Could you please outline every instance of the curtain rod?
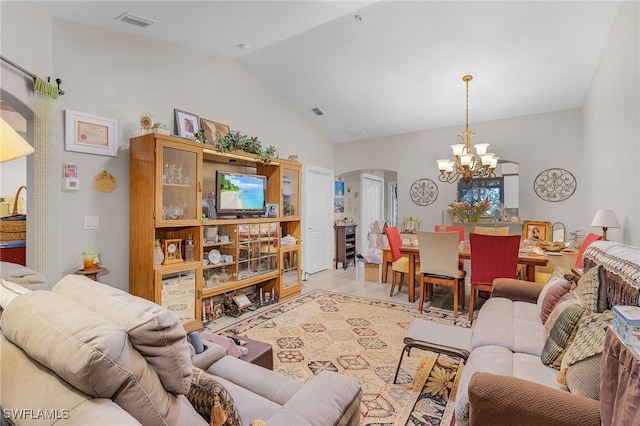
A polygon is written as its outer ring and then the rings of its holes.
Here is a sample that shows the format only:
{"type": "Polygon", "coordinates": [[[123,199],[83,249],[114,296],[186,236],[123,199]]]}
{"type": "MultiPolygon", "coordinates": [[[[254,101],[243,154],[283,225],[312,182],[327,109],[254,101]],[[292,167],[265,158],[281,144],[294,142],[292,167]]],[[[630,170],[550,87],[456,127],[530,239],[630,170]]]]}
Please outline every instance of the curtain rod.
{"type": "MultiPolygon", "coordinates": [[[[30,77],[35,80],[38,76],[36,74],[32,73],[21,66],[17,64],[5,57],[1,55],[0,54],[0,59],[5,62],[22,72],[30,77]]],[[[56,81],[59,95],[63,95],[66,93],[60,87],[62,80],[59,78],[57,78],[56,81]]],[[[47,77],[47,81],[50,82],[50,77],[47,77]]]]}

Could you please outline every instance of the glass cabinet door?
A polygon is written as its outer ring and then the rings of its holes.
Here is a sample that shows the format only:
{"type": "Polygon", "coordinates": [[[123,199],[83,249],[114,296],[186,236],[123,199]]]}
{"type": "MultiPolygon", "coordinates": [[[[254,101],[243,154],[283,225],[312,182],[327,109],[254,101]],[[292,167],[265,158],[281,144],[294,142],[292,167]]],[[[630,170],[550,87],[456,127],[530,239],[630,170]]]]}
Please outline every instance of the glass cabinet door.
{"type": "Polygon", "coordinates": [[[238,280],[246,279],[278,270],[278,228],[277,223],[257,223],[255,224],[240,224],[238,227],[238,280]]]}
{"type": "Polygon", "coordinates": [[[158,271],[155,281],[161,285],[157,290],[159,293],[159,304],[173,313],[183,324],[187,330],[193,326],[199,326],[197,307],[197,270],[193,269],[180,271],[158,271]]]}
{"type": "Polygon", "coordinates": [[[281,286],[282,288],[281,293],[286,294],[288,289],[299,286],[301,276],[301,272],[299,267],[300,255],[299,257],[300,252],[299,248],[289,250],[283,248],[282,255],[282,282],[281,286]]]}
{"type": "Polygon", "coordinates": [[[201,207],[199,186],[200,178],[201,151],[192,150],[187,147],[169,143],[165,143],[158,146],[158,160],[157,165],[160,169],[157,174],[159,178],[157,194],[158,194],[158,204],[156,214],[156,221],[160,224],[175,226],[176,221],[191,222],[197,222],[201,217],[201,207]]]}
{"type": "Polygon", "coordinates": [[[282,173],[282,217],[296,216],[300,216],[300,168],[283,164],[281,167],[282,173]]]}

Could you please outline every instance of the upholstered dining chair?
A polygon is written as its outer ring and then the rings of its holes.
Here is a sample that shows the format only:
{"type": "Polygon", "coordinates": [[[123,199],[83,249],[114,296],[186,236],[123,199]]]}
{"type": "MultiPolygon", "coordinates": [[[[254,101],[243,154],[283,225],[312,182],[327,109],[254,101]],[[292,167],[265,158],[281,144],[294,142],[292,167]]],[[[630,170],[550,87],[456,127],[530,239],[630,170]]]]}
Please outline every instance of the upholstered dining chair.
{"type": "Polygon", "coordinates": [[[475,226],[474,232],[478,234],[491,235],[509,235],[511,229],[507,226],[502,227],[486,226],[475,226]]]}
{"type": "Polygon", "coordinates": [[[574,267],[578,269],[583,269],[583,257],[584,253],[588,246],[594,242],[602,239],[602,236],[594,233],[588,233],[583,240],[577,255],[576,260],[574,267]]]}
{"type": "Polygon", "coordinates": [[[424,301],[432,297],[433,285],[445,285],[453,287],[453,295],[454,317],[458,317],[458,303],[461,299],[461,305],[464,309],[465,301],[465,287],[464,280],[467,273],[459,268],[458,255],[459,236],[458,232],[428,232],[418,231],[418,245],[420,256],[420,277],[421,289],[419,305],[419,310],[422,314],[424,301]]]}
{"type": "MultiPolygon", "coordinates": [[[[434,225],[434,232],[458,232],[459,238],[459,242],[464,241],[465,235],[465,228],[462,226],[448,226],[434,225]]],[[[460,259],[459,262],[459,268],[464,270],[464,260],[460,259]]]]}
{"type": "Polygon", "coordinates": [[[392,281],[390,293],[390,296],[393,296],[397,280],[399,279],[398,286],[399,284],[398,291],[400,291],[403,283],[404,276],[408,274],[409,270],[409,259],[401,254],[400,249],[402,245],[402,241],[398,227],[387,227],[383,231],[387,237],[392,257],[392,281]]]}
{"type": "Polygon", "coordinates": [[[478,291],[491,291],[494,278],[516,278],[518,271],[518,260],[520,241],[520,235],[511,235],[503,236],[472,233],[470,235],[470,248],[471,272],[470,283],[471,287],[469,305],[469,320],[472,321],[476,295],[478,291]]]}

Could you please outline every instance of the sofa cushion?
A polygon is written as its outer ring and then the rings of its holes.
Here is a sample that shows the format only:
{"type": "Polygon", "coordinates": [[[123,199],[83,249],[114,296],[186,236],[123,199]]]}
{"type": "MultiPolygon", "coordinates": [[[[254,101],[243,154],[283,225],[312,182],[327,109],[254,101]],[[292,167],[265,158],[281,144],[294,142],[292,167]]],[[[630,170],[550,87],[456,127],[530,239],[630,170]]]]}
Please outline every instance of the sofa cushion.
{"type": "Polygon", "coordinates": [[[563,357],[566,350],[573,340],[577,331],[579,322],[586,308],[579,304],[571,304],[560,314],[552,329],[543,349],[541,356],[543,364],[559,369],[563,357]]]}
{"type": "Polygon", "coordinates": [[[3,261],[0,264],[0,278],[16,283],[30,290],[49,290],[51,287],[46,278],[42,275],[22,265],[3,261]]]}
{"type": "Polygon", "coordinates": [[[607,298],[605,286],[601,286],[601,274],[602,266],[598,266],[589,269],[580,279],[575,289],[573,290],[576,296],[580,298],[588,309],[592,312],[602,312],[607,309],[607,298]]]}
{"type": "Polygon", "coordinates": [[[116,288],[90,280],[86,277],[77,275],[67,275],[54,286],[52,291],[76,302],[114,322],[126,331],[132,344],[158,374],[166,390],[175,394],[186,394],[190,388],[192,367],[189,345],[186,338],[186,332],[175,315],[166,309],[150,301],[129,294],[116,288]]]}
{"type": "Polygon", "coordinates": [[[547,318],[559,300],[563,296],[571,290],[572,284],[571,282],[563,278],[553,276],[545,285],[538,298],[537,307],[541,322],[544,324],[547,318]]]}
{"type": "MultiPolygon", "coordinates": [[[[249,425],[254,420],[266,420],[273,416],[281,406],[273,401],[253,392],[226,379],[218,376],[213,376],[232,396],[236,405],[239,415],[243,425],[249,425]]],[[[253,365],[243,361],[239,361],[249,365],[253,365]]],[[[237,358],[229,357],[233,359],[237,358]]]]}
{"type": "MultiPolygon", "coordinates": [[[[134,418],[111,400],[102,398],[93,398],[75,388],[29,356],[19,347],[0,334],[0,371],[2,375],[0,382],[0,400],[2,404],[2,408],[7,410],[31,408],[45,410],[56,414],[64,419],[55,418],[47,419],[41,416],[36,420],[38,425],[66,424],[65,419],[73,420],[75,424],[105,424],[116,425],[139,424],[134,418]]],[[[11,419],[16,425],[34,423],[36,419],[24,417],[11,419]]]]}
{"type": "Polygon", "coordinates": [[[473,350],[478,347],[494,345],[503,347],[515,352],[523,352],[539,356],[544,344],[542,337],[542,325],[535,304],[524,302],[514,302],[507,298],[493,297],[485,302],[475,321],[471,342],[471,349],[473,350]]]}
{"type": "Polygon", "coordinates": [[[93,397],[111,399],[143,424],[174,424],[180,414],[180,406],[175,396],[166,392],[160,380],[144,359],[131,345],[123,329],[107,319],[60,295],[47,291],[35,291],[18,296],[7,307],[2,318],[2,333],[35,360],[51,370],[77,389],[93,397]]]}
{"type": "Polygon", "coordinates": [[[227,418],[223,425],[228,426],[237,426],[241,425],[241,420],[232,396],[213,376],[198,368],[194,368],[191,385],[187,397],[198,413],[207,421],[211,420],[212,409],[214,408],[215,398],[217,396],[223,409],[226,414],[227,418]]]}
{"type": "Polygon", "coordinates": [[[581,320],[574,340],[567,350],[562,360],[558,382],[566,385],[570,392],[594,399],[599,399],[600,373],[600,362],[606,334],[606,328],[613,320],[613,312],[608,310],[602,313],[586,313],[581,320]]]}

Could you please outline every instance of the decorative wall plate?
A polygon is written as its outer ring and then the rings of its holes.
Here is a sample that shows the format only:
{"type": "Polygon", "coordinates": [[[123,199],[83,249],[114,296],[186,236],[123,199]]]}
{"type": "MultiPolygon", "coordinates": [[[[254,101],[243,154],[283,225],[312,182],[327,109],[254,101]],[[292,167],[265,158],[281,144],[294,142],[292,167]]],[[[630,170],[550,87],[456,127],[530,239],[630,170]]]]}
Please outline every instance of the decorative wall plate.
{"type": "Polygon", "coordinates": [[[410,190],[410,196],[412,201],[416,204],[420,206],[427,206],[433,203],[437,199],[439,192],[437,184],[433,180],[425,178],[421,178],[416,181],[411,185],[410,190]]]}
{"type": "Polygon", "coordinates": [[[564,169],[558,168],[551,168],[543,171],[536,177],[533,184],[535,193],[542,199],[546,201],[553,202],[563,201],[571,197],[577,188],[577,182],[572,173],[564,169]]]}

